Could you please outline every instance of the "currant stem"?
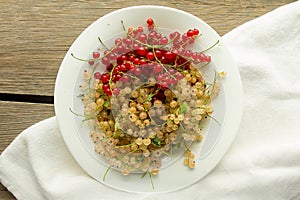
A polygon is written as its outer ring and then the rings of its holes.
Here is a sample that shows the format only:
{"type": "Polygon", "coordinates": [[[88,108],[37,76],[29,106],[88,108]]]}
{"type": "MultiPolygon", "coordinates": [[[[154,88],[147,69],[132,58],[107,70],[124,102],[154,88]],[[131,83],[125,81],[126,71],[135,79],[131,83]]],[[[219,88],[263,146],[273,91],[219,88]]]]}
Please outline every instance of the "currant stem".
{"type": "Polygon", "coordinates": [[[206,116],[212,119],[214,120],[212,121],[214,121],[220,126],[221,126],[220,122],[215,118],[212,116],[208,114],[206,114],[206,116]]]}
{"type": "Polygon", "coordinates": [[[214,44],[206,49],[201,51],[203,53],[210,50],[211,49],[217,45],[220,41],[221,40],[217,40],[214,44]]]}
{"type": "Polygon", "coordinates": [[[109,49],[103,42],[99,36],[98,39],[102,46],[107,50],[109,50],[109,49]]]}
{"type": "Polygon", "coordinates": [[[111,168],[111,166],[109,166],[106,170],[104,176],[103,175],[103,180],[104,182],[107,175],[111,168]]]}
{"type": "Polygon", "coordinates": [[[88,60],[77,57],[72,53],[71,52],[71,56],[77,60],[85,62],[87,62],[94,61],[92,59],[88,60]]]}
{"type": "Polygon", "coordinates": [[[124,22],[125,21],[121,20],[121,24],[122,24],[123,31],[126,31],[125,24],[124,26],[124,22]]]}
{"type": "Polygon", "coordinates": [[[149,172],[147,172],[151,183],[152,188],[154,191],[154,185],[152,176],[151,172],[147,171],[149,172]]]}

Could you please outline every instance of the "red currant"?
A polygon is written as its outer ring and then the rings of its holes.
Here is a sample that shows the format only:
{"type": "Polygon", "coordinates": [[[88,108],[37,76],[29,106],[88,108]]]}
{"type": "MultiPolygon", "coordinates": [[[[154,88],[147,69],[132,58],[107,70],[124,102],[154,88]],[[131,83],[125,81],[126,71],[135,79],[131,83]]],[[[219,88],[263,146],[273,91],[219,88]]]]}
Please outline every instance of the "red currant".
{"type": "Polygon", "coordinates": [[[188,37],[190,37],[194,36],[194,30],[189,29],[186,34],[187,34],[188,37]]]}
{"type": "Polygon", "coordinates": [[[205,62],[211,62],[211,57],[209,56],[205,56],[204,59],[205,62]]]}
{"type": "Polygon", "coordinates": [[[138,67],[137,66],[134,70],[134,74],[136,75],[140,75],[142,72],[142,70],[138,67]]]}
{"type": "Polygon", "coordinates": [[[156,73],[157,73],[161,72],[163,68],[162,67],[160,64],[156,64],[158,65],[155,65],[153,72],[156,73]]]}
{"type": "Polygon", "coordinates": [[[108,83],[110,79],[110,77],[109,73],[104,73],[106,74],[102,74],[101,79],[102,82],[104,83],[108,83]]]}
{"type": "Polygon", "coordinates": [[[111,90],[109,89],[104,90],[104,92],[109,96],[113,95],[112,94],[111,90]]]}
{"type": "Polygon", "coordinates": [[[160,44],[163,45],[167,45],[168,43],[168,38],[166,37],[164,37],[160,39],[160,44]]]}
{"type": "Polygon", "coordinates": [[[144,56],[147,52],[147,50],[143,47],[141,47],[137,49],[137,54],[141,56],[144,56]]]}
{"type": "Polygon", "coordinates": [[[120,92],[120,89],[118,88],[114,88],[113,90],[113,94],[117,96],[120,92]]]}
{"type": "Polygon", "coordinates": [[[123,64],[121,64],[119,68],[120,68],[120,71],[124,71],[123,72],[127,70],[127,67],[123,64]]]}
{"type": "Polygon", "coordinates": [[[94,60],[90,60],[88,61],[89,65],[94,65],[94,60]]]}
{"type": "Polygon", "coordinates": [[[115,45],[117,45],[121,44],[122,40],[121,38],[117,38],[116,40],[115,38],[115,45]]]}
{"type": "Polygon", "coordinates": [[[138,32],[142,33],[144,30],[142,26],[138,26],[137,28],[138,32]]]}
{"type": "Polygon", "coordinates": [[[123,75],[125,76],[121,76],[123,77],[119,80],[124,82],[125,82],[125,83],[130,81],[130,77],[127,75],[123,75]]]}
{"type": "Polygon", "coordinates": [[[194,28],[193,32],[194,30],[194,34],[195,36],[199,35],[199,30],[195,28],[194,28]]]}
{"type": "Polygon", "coordinates": [[[94,75],[95,80],[96,79],[100,79],[101,77],[101,73],[99,72],[95,72],[94,75]]]}
{"type": "Polygon", "coordinates": [[[145,34],[141,34],[140,36],[139,34],[138,40],[143,43],[146,43],[147,41],[147,35],[145,34]]]}
{"type": "Polygon", "coordinates": [[[147,22],[148,26],[150,26],[154,24],[154,22],[152,18],[148,18],[146,22],[147,22]]]}
{"type": "Polygon", "coordinates": [[[103,84],[102,88],[104,91],[109,90],[110,90],[110,88],[109,84],[103,84]]]}
{"type": "Polygon", "coordinates": [[[101,60],[101,62],[105,65],[109,65],[110,64],[110,60],[106,57],[103,57],[101,60]]]}
{"type": "Polygon", "coordinates": [[[159,50],[155,50],[155,52],[154,53],[156,58],[159,59],[162,57],[162,52],[159,50]]]}
{"type": "Polygon", "coordinates": [[[96,59],[100,57],[100,53],[98,52],[93,52],[93,58],[96,59]]]}
{"type": "Polygon", "coordinates": [[[184,77],[184,75],[183,74],[178,72],[176,75],[176,79],[179,80],[183,79],[184,77]]]}
{"type": "Polygon", "coordinates": [[[151,52],[149,52],[146,54],[146,58],[151,61],[152,60],[154,59],[154,54],[151,52]]]}

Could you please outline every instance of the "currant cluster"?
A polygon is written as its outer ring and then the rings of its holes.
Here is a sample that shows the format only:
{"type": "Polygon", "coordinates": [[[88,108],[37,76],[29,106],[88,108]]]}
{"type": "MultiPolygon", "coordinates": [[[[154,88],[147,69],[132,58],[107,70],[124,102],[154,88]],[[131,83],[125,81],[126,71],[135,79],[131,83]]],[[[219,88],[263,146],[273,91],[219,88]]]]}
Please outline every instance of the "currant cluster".
{"type": "Polygon", "coordinates": [[[113,47],[107,48],[99,38],[99,40],[105,49],[103,52],[97,51],[93,52],[91,59],[87,60],[89,64],[95,68],[90,72],[85,70],[84,75],[89,85],[81,88],[88,90],[83,99],[85,106],[85,115],[88,119],[95,118],[92,123],[95,129],[90,134],[95,144],[95,150],[106,158],[112,167],[121,169],[123,174],[126,175],[131,172],[140,170],[154,174],[158,174],[162,158],[173,154],[173,148],[186,150],[188,158],[183,161],[189,168],[194,168],[195,162],[188,146],[201,141],[202,137],[201,132],[202,128],[200,122],[212,114],[211,99],[218,89],[215,84],[207,84],[198,68],[202,67],[211,62],[211,57],[205,54],[206,50],[198,52],[188,49],[200,35],[198,28],[190,29],[182,34],[177,31],[171,32],[167,37],[161,34],[152,18],[147,18],[147,27],[140,26],[126,29],[123,22],[122,23],[126,35],[115,39],[113,47]],[[105,68],[104,72],[97,71],[98,64],[105,68]],[[90,83],[93,78],[94,82],[90,83]]]}

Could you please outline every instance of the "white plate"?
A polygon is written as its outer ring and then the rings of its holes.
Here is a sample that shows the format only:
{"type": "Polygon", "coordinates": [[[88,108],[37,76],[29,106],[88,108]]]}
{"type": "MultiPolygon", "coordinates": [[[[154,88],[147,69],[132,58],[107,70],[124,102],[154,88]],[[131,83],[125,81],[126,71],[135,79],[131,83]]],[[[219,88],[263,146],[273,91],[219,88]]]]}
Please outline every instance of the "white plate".
{"type": "Polygon", "coordinates": [[[222,42],[220,36],[208,25],[200,19],[188,13],[172,8],[157,6],[136,6],[115,11],[102,17],[96,21],[85,30],[81,34],[75,41],[70,48],[61,64],[57,77],[55,88],[55,110],[61,133],[67,146],[75,159],[78,163],[87,173],[100,182],[114,188],[125,191],[141,193],[152,193],[167,192],[181,189],[197,182],[210,172],[218,163],[224,155],[233,141],[239,125],[242,113],[242,89],[239,74],[234,62],[229,52],[222,42]],[[80,126],[81,119],[72,114],[69,109],[82,113],[83,105],[79,98],[75,97],[78,95],[78,78],[82,71],[83,63],[76,60],[71,56],[71,52],[86,59],[99,45],[98,37],[100,36],[104,41],[110,39],[113,34],[122,32],[122,27],[119,22],[122,20],[129,26],[135,27],[145,22],[148,17],[154,18],[155,22],[161,27],[184,32],[190,28],[198,27],[202,34],[199,45],[204,49],[212,45],[218,40],[220,40],[219,44],[210,50],[208,54],[212,56],[214,66],[210,69],[218,71],[226,71],[227,75],[222,82],[222,89],[218,97],[213,102],[214,112],[213,116],[222,124],[220,126],[216,123],[212,121],[208,124],[204,133],[204,141],[199,145],[194,145],[192,150],[196,156],[195,160],[197,164],[193,170],[189,169],[183,165],[183,159],[176,159],[166,166],[163,166],[158,176],[153,177],[154,187],[154,191],[151,186],[150,181],[147,177],[141,179],[141,174],[131,174],[128,176],[123,176],[119,171],[111,170],[104,181],[102,179],[108,165],[94,152],[94,146],[89,136],[89,126],[80,126]]]}

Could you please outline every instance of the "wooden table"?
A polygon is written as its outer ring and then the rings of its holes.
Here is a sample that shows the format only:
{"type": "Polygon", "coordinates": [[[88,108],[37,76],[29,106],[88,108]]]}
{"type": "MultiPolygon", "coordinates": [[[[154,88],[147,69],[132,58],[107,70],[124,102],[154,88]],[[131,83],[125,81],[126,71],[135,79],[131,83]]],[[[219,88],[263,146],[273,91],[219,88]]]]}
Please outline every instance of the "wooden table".
{"type": "MultiPolygon", "coordinates": [[[[0,153],[6,148],[22,130],[39,121],[54,115],[53,97],[55,80],[58,69],[65,54],[72,43],[83,30],[94,21],[100,17],[114,10],[129,6],[146,4],[142,0],[133,1],[118,0],[86,1],[69,0],[63,1],[56,0],[52,1],[28,0],[22,1],[4,0],[0,0],[0,120],[0,153]]],[[[246,22],[262,15],[282,5],[292,2],[294,0],[230,0],[220,1],[214,0],[210,1],[198,0],[171,0],[167,1],[159,0],[153,0],[148,2],[155,5],[169,6],[187,11],[201,18],[209,24],[222,36],[234,28],[246,22]]],[[[8,192],[6,188],[0,184],[0,199],[15,199],[12,194],[8,192]]]]}

